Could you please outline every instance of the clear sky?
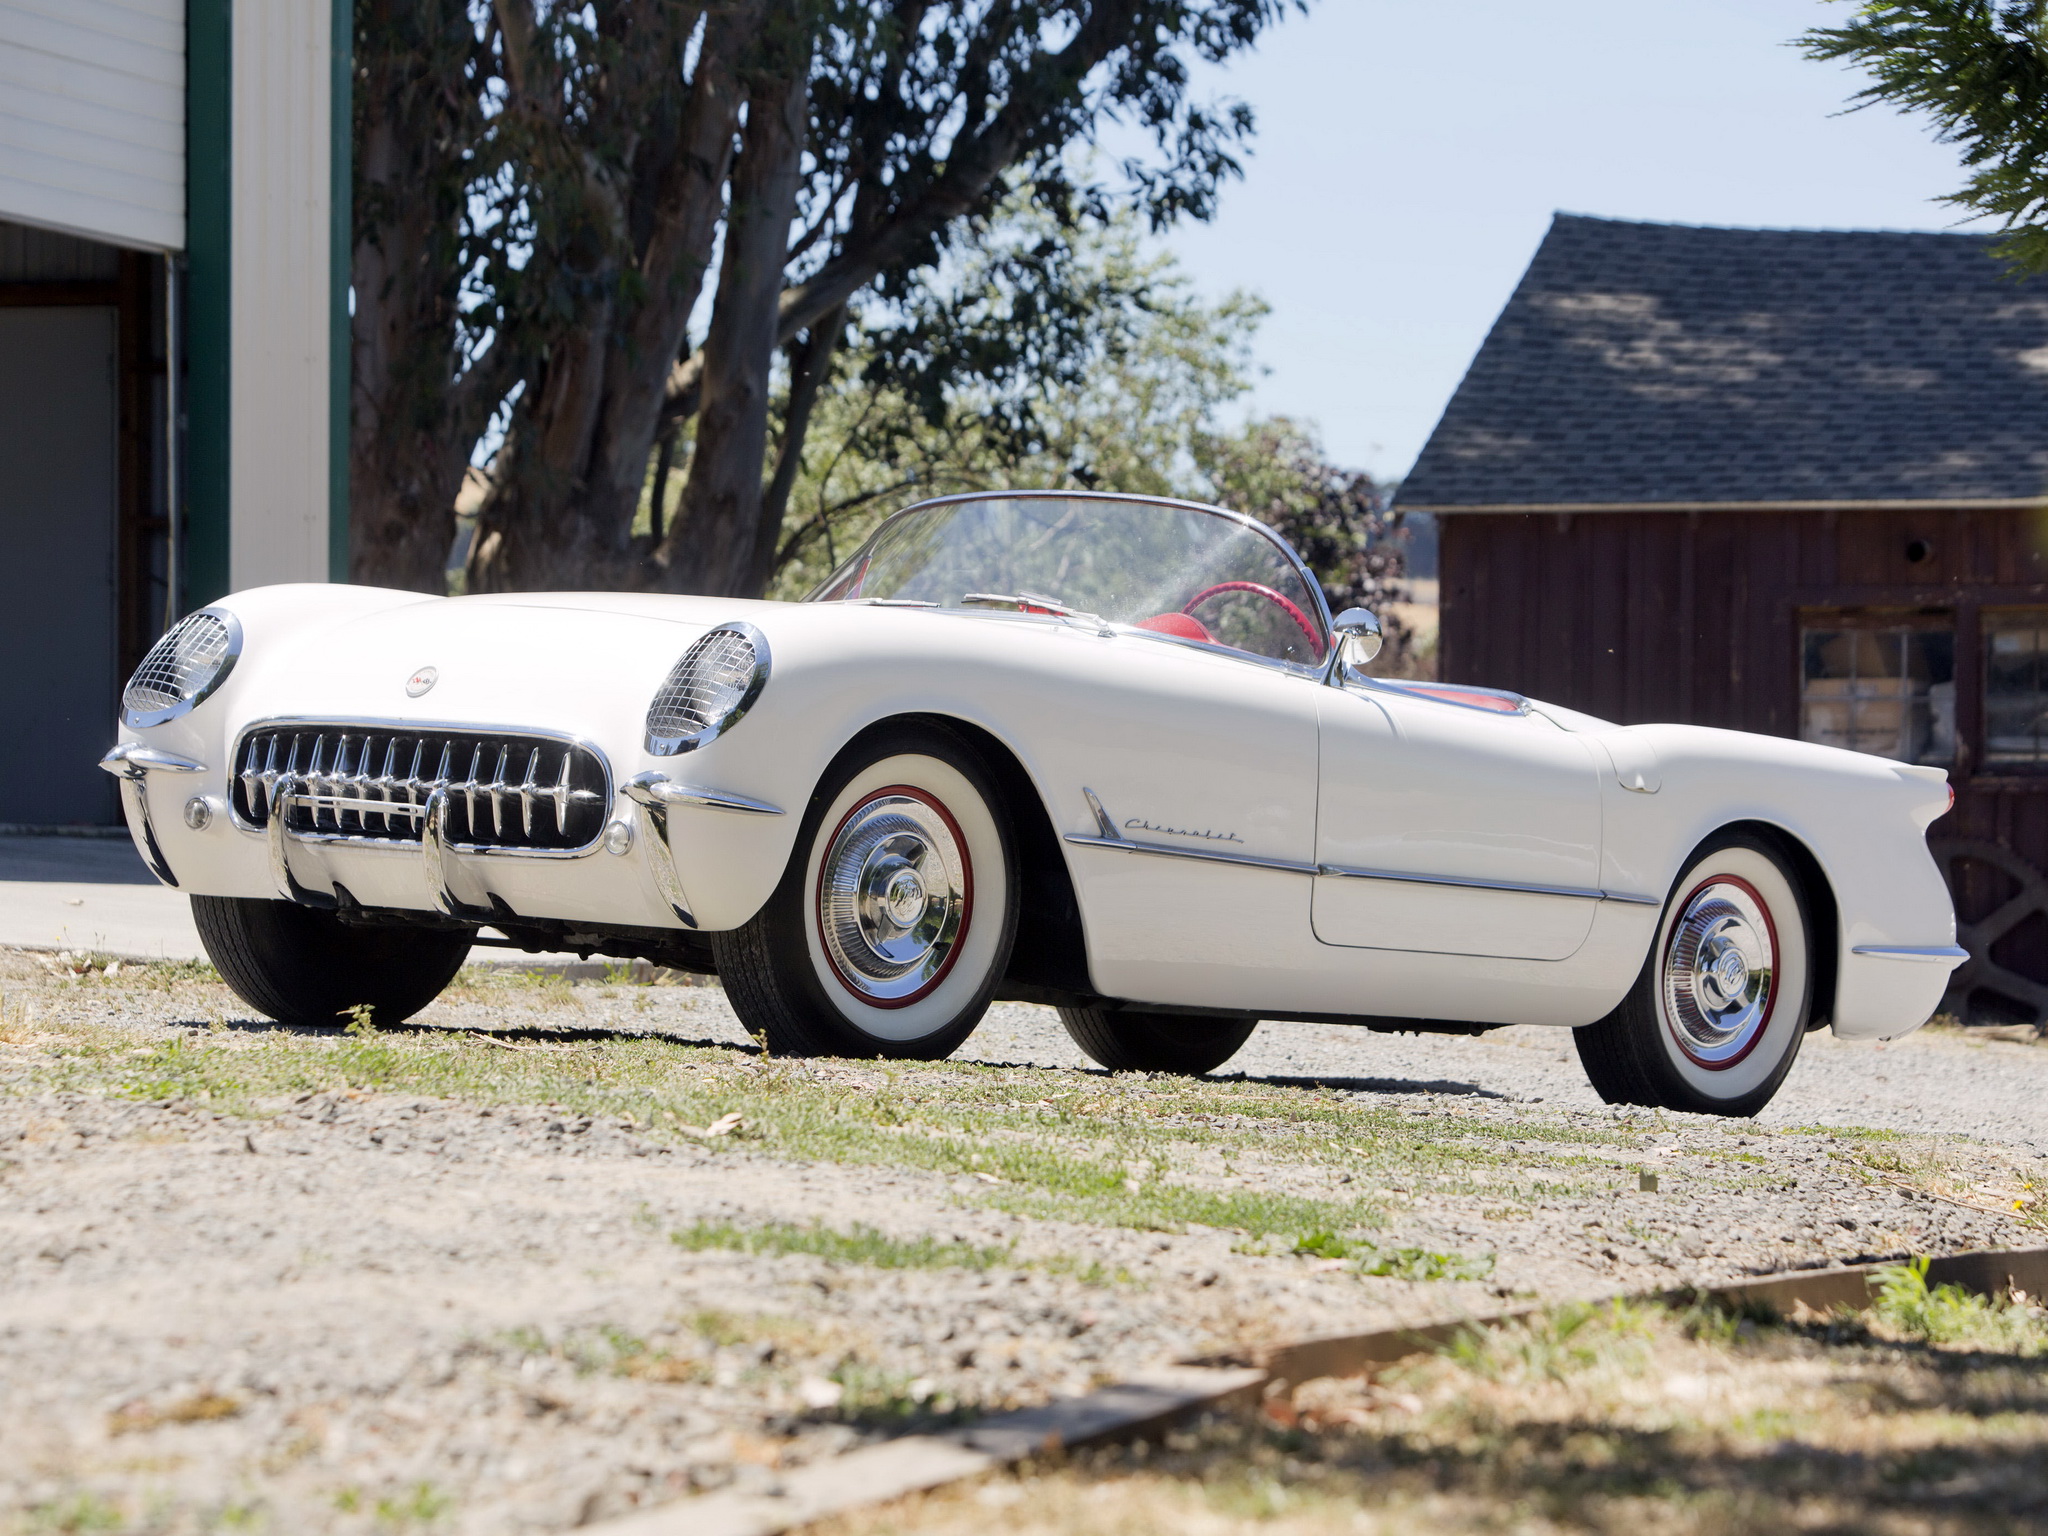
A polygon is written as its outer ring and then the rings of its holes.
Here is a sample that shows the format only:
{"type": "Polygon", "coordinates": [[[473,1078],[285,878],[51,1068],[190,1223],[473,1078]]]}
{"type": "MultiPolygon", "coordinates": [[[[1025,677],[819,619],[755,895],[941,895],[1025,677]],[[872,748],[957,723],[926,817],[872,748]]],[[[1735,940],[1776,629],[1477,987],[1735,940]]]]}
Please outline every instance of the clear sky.
{"type": "Polygon", "coordinates": [[[1308,17],[1295,16],[1203,85],[1250,101],[1260,117],[1256,150],[1213,225],[1178,228],[1167,240],[1204,291],[1250,288],[1273,306],[1257,350],[1267,369],[1251,408],[1315,420],[1335,460],[1388,477],[1405,473],[1544,233],[1553,211],[1687,223],[1784,227],[1938,229],[1958,227],[1954,211],[1931,200],[1960,187],[1959,157],[1918,122],[1878,108],[1838,116],[1863,77],[1842,67],[1807,62],[1788,42],[1808,27],[1848,16],[1848,5],[1802,0],[1314,0],[1308,17]]]}

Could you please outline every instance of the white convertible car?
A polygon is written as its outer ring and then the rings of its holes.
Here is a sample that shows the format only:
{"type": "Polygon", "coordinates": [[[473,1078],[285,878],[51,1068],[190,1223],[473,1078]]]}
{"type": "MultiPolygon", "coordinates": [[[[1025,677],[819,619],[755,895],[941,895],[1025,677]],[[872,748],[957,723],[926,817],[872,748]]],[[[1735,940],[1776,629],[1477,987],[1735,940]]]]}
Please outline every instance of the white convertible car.
{"type": "Polygon", "coordinates": [[[1788,740],[1670,724],[1626,728],[1502,691],[1370,677],[1380,626],[1362,609],[1331,619],[1316,581],[1290,547],[1255,520],[1206,506],[1126,496],[1009,492],[932,500],[895,515],[803,604],[583,592],[442,599],[341,585],[251,589],[188,617],[160,641],[125,688],[120,741],[109,754],[135,841],[158,877],[188,893],[209,954],[243,1000],[281,1022],[325,1027],[356,1006],[396,1022],[436,997],[480,933],[522,948],[636,957],[719,976],[739,1017],[777,1053],[939,1058],[958,1047],[996,997],[1053,1004],[1084,1051],[1108,1068],[1201,1073],[1228,1060],[1262,1018],[1463,1034],[1513,1022],[1573,1028],[1591,1082],[1607,1100],[1746,1115],[1770,1100],[1812,1027],[1854,1038],[1896,1038],[1927,1019],[1963,953],[1924,830],[1951,803],[1943,772],[1788,740]]]}

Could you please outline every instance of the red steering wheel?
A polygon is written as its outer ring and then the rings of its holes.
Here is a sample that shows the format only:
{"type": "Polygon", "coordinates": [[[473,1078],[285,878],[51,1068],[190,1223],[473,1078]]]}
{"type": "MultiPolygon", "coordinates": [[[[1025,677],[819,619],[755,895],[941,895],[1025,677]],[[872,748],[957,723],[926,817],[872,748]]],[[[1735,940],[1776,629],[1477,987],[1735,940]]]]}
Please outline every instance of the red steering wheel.
{"type": "Polygon", "coordinates": [[[1214,596],[1235,591],[1248,592],[1275,604],[1285,612],[1299,628],[1308,641],[1312,657],[1319,659],[1324,651],[1322,639],[1307,616],[1286,596],[1264,585],[1246,581],[1230,581],[1210,586],[1190,599],[1181,611],[1191,616],[1198,605],[1214,596]]]}

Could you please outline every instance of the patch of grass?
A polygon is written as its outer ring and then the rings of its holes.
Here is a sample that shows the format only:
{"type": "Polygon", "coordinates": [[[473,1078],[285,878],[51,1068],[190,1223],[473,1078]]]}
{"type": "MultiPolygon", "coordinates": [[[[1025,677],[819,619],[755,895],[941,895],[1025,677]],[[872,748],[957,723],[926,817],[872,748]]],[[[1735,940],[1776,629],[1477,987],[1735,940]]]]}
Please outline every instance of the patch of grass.
{"type": "Polygon", "coordinates": [[[1298,1238],[1292,1251],[1297,1255],[1325,1259],[1354,1260],[1353,1269],[1362,1275],[1417,1281],[1463,1281],[1488,1279],[1496,1264],[1493,1254],[1474,1258],[1455,1253],[1440,1253],[1418,1247],[1384,1248],[1368,1240],[1342,1236],[1328,1231],[1317,1231],[1298,1238]]]}
{"type": "MultiPolygon", "coordinates": [[[[483,1105],[537,1105],[632,1126],[651,1139],[687,1143],[713,1156],[764,1152],[782,1158],[924,1171],[955,1179],[955,1198],[1025,1217],[1174,1232],[1206,1227],[1259,1238],[1382,1228],[1391,1187],[1423,1199],[1457,1197],[1502,1214],[1550,1201],[1605,1195],[1615,1179],[1616,1156],[1670,1133],[1649,1115],[1531,1123],[1449,1105],[1428,1114],[1322,1087],[1231,1079],[1116,1078],[1085,1081],[1032,1069],[947,1061],[912,1065],[770,1060],[728,1048],[581,1027],[551,1039],[545,1027],[494,1044],[465,1031],[401,1026],[315,1036],[240,1028],[185,1031],[137,1050],[135,1031],[66,1019],[36,1025],[32,1045],[0,1074],[0,1093],[78,1092],[202,1104],[219,1113],[262,1115],[307,1092],[389,1093],[483,1105]],[[744,1131],[708,1140],[686,1132],[739,1115],[744,1131]]],[[[464,971],[461,984],[520,991],[522,1006],[551,1003],[561,975],[464,971]]],[[[1485,1260],[1418,1251],[1388,1257],[1389,1273],[1471,1275],[1485,1260]]]]}
{"type": "Polygon", "coordinates": [[[850,1359],[834,1369],[827,1378],[842,1389],[841,1399],[831,1413],[839,1421],[891,1432],[929,1429],[976,1416],[974,1410],[963,1410],[935,1388],[931,1381],[885,1370],[850,1359]]]}
{"type": "Polygon", "coordinates": [[[927,1234],[910,1239],[896,1238],[861,1223],[844,1232],[823,1226],[776,1223],[745,1227],[725,1222],[701,1221],[671,1234],[672,1241],[687,1251],[728,1250],[767,1255],[807,1254],[833,1262],[882,1269],[920,1269],[963,1268],[980,1271],[1016,1262],[1010,1247],[980,1246],[934,1238],[927,1234]]]}
{"type": "Polygon", "coordinates": [[[373,1507],[373,1517],[381,1528],[402,1530],[432,1524],[450,1512],[453,1507],[453,1499],[430,1482],[422,1481],[404,1490],[378,1498],[373,1507]]]}
{"type": "Polygon", "coordinates": [[[1775,1329],[1705,1339],[1688,1332],[1687,1309],[1642,1308],[1545,1314],[1530,1324],[1565,1355],[1530,1365],[1514,1341],[1426,1358],[1380,1378],[1315,1381],[1250,1410],[1221,1413],[1142,1443],[1085,1451],[827,1522],[811,1536],[1130,1536],[1130,1532],[1201,1531],[1210,1536],[1409,1536],[1499,1536],[1518,1531],[1592,1536],[1778,1536],[1789,1531],[2005,1536],[2036,1528],[2048,1498],[2048,1416],[2040,1413],[2045,1368],[2035,1361],[1937,1355],[1920,1346],[1775,1329]]]}
{"type": "Polygon", "coordinates": [[[2029,1357],[2048,1355],[2048,1309],[2012,1298],[1989,1298],[1950,1284],[1928,1285],[1929,1257],[1918,1256],[1903,1264],[1890,1266],[1880,1272],[1879,1297],[1870,1311],[1873,1321],[1899,1338],[1921,1341],[1943,1348],[1964,1348],[2029,1357]]]}
{"type": "Polygon", "coordinates": [[[1603,1364],[1632,1365],[1639,1356],[1638,1342],[1648,1326],[1644,1308],[1619,1300],[1602,1304],[1574,1303],[1552,1308],[1496,1328],[1462,1328],[1440,1352],[1468,1372],[1494,1382],[1560,1381],[1603,1364]]]}
{"type": "Polygon", "coordinates": [[[120,1508],[94,1492],[80,1491],[32,1506],[27,1511],[23,1529],[34,1536],[89,1536],[93,1533],[120,1531],[128,1524],[120,1508]]]}

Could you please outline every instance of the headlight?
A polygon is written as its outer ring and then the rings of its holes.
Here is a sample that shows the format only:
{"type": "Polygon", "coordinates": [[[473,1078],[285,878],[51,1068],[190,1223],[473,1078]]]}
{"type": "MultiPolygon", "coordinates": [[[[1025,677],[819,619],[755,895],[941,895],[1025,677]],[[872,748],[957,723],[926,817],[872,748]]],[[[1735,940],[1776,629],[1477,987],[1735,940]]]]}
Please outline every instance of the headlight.
{"type": "Polygon", "coordinates": [[[769,676],[770,656],[767,638],[750,624],[731,622],[712,628],[691,645],[667,677],[650,706],[646,719],[646,749],[656,756],[675,755],[708,744],[740,720],[757,699],[769,676]]]}
{"type": "Polygon", "coordinates": [[[186,617],[155,643],[126,685],[122,695],[123,723],[137,728],[157,725],[186,713],[210,695],[230,673],[242,649],[242,629],[234,614],[217,609],[202,609],[186,617]]]}

